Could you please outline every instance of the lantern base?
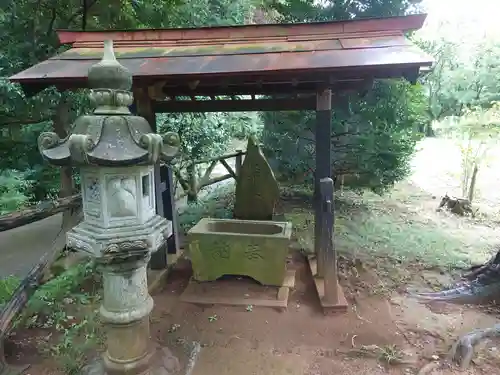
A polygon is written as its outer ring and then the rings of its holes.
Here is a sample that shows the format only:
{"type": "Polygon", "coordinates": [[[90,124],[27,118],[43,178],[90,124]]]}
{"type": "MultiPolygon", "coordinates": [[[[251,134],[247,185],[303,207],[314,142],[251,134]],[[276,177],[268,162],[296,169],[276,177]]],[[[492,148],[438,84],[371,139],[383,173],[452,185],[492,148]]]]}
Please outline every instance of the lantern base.
{"type": "Polygon", "coordinates": [[[172,222],[162,217],[156,215],[144,224],[132,225],[115,228],[104,229],[84,221],[69,231],[67,233],[67,246],[95,257],[100,257],[107,253],[109,248],[119,246],[111,252],[122,251],[126,251],[134,248],[147,249],[152,252],[158,250],[172,233],[172,222]]]}

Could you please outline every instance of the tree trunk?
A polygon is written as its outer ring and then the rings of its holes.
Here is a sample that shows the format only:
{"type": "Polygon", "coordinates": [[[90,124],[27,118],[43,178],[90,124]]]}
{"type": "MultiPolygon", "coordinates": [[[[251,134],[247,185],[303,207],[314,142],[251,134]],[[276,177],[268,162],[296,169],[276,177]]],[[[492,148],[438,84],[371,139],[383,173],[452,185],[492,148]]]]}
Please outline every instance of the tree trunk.
{"type": "Polygon", "coordinates": [[[474,164],[474,166],[472,174],[470,180],[470,184],[468,190],[468,197],[467,197],[470,203],[472,203],[474,196],[476,182],[477,178],[478,168],[477,164],[474,164]]]}
{"type": "Polygon", "coordinates": [[[196,171],[196,167],[193,163],[191,165],[187,167],[188,181],[189,188],[187,192],[187,201],[191,203],[193,202],[197,202],[198,200],[198,188],[196,171]]]}

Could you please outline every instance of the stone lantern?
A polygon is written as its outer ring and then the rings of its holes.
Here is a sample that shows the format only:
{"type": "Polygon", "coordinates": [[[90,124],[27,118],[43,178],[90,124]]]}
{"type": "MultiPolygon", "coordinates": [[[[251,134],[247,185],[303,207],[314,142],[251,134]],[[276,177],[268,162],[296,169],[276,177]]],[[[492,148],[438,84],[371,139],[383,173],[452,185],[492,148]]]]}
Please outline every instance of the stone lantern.
{"type": "Polygon", "coordinates": [[[172,233],[172,223],[157,215],[155,207],[154,164],[161,160],[168,162],[177,154],[180,144],[178,134],[168,133],[163,137],[152,132],[150,125],[146,119],[130,114],[129,107],[133,102],[131,73],[115,59],[112,40],[104,41],[104,55],[101,61],[89,69],[88,78],[91,91],[90,97],[96,107],[93,114],[79,117],[73,125],[70,135],[62,140],[55,133],[49,132],[40,134],[38,145],[42,156],[54,165],[63,166],[71,165],[80,167],[84,218],[81,223],[67,233],[67,246],[87,253],[97,258],[103,273],[104,294],[100,313],[103,321],[107,326],[107,349],[100,361],[89,367],[92,374],[167,374],[176,370],[178,363],[166,348],[154,347],[150,341],[149,326],[149,315],[153,308],[153,298],[148,294],[147,275],[147,265],[152,252],[156,251],[172,233]]]}

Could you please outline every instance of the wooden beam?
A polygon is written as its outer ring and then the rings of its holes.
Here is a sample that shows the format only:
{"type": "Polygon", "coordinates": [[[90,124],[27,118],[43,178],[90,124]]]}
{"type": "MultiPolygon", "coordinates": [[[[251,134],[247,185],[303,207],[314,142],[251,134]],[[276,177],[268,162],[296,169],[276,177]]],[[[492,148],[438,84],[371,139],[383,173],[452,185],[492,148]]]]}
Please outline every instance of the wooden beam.
{"type": "MultiPolygon", "coordinates": [[[[294,81],[286,81],[284,82],[277,82],[261,84],[255,83],[232,84],[223,86],[222,85],[201,83],[195,89],[185,86],[168,85],[163,87],[163,91],[166,96],[190,96],[194,95],[199,96],[218,96],[249,95],[253,96],[258,95],[290,94],[311,93],[315,93],[320,86],[325,86],[323,81],[300,82],[294,81]]],[[[374,80],[362,79],[355,80],[337,81],[328,84],[328,87],[334,92],[353,90],[363,90],[371,87],[374,80]]]]}
{"type": "Polygon", "coordinates": [[[235,179],[237,178],[236,174],[228,163],[224,159],[220,159],[220,163],[224,166],[231,176],[235,179]]]}
{"type": "Polygon", "coordinates": [[[156,113],[184,113],[189,112],[193,113],[208,112],[230,112],[263,111],[276,111],[299,110],[314,110],[316,107],[316,98],[313,96],[309,97],[301,97],[294,99],[271,99],[245,100],[227,100],[179,101],[155,101],[152,103],[153,109],[156,113]]]}

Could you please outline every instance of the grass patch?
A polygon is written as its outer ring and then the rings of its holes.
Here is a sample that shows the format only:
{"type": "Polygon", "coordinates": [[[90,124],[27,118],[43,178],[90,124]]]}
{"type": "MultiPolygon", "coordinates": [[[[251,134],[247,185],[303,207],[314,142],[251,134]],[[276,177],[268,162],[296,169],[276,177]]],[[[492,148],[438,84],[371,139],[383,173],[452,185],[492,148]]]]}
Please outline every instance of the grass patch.
{"type": "Polygon", "coordinates": [[[363,210],[355,212],[347,210],[339,210],[339,216],[335,228],[337,247],[340,252],[349,253],[355,256],[362,254],[389,258],[400,263],[420,263],[426,267],[431,268],[435,267],[449,269],[464,268],[470,264],[470,257],[464,250],[464,245],[459,239],[453,238],[434,226],[407,218],[396,212],[391,214],[374,210],[370,212],[363,210]]]}
{"type": "MultiPolygon", "coordinates": [[[[75,265],[43,285],[39,287],[30,299],[22,313],[14,323],[14,331],[36,330],[39,334],[41,330],[46,341],[40,342],[38,348],[42,354],[55,359],[62,372],[70,375],[79,373],[87,358],[87,354],[102,345],[104,336],[102,326],[99,322],[98,309],[101,298],[101,281],[96,270],[94,262],[91,261],[75,265]]],[[[19,278],[13,276],[0,280],[0,298],[3,303],[8,302],[20,282],[19,278]]]]}
{"type": "Polygon", "coordinates": [[[49,340],[40,347],[42,353],[55,359],[61,369],[66,375],[78,374],[87,359],[87,354],[102,345],[104,340],[103,328],[99,321],[98,309],[101,299],[101,279],[93,261],[89,261],[70,268],[57,277],[40,287],[29,301],[26,312],[25,326],[35,328],[42,328],[50,331],[55,340],[49,340]]]}
{"type": "Polygon", "coordinates": [[[0,280],[0,306],[4,305],[6,303],[10,300],[12,295],[16,289],[20,284],[21,280],[17,277],[12,275],[7,277],[0,280]]]}
{"type": "MultiPolygon", "coordinates": [[[[410,264],[418,263],[424,268],[437,268],[448,270],[468,267],[473,260],[488,258],[483,249],[473,248],[473,244],[464,242],[462,238],[458,238],[449,234],[443,229],[428,221],[421,219],[416,214],[395,205],[389,202],[390,197],[382,197],[371,194],[358,195],[352,192],[345,192],[341,197],[337,195],[335,205],[335,244],[338,252],[351,258],[381,258],[388,259],[397,264],[410,264]]],[[[313,231],[314,215],[310,204],[294,204],[292,200],[286,216],[293,224],[294,236],[306,252],[313,252],[313,231]]],[[[301,190],[298,195],[304,196],[301,190]]]]}

